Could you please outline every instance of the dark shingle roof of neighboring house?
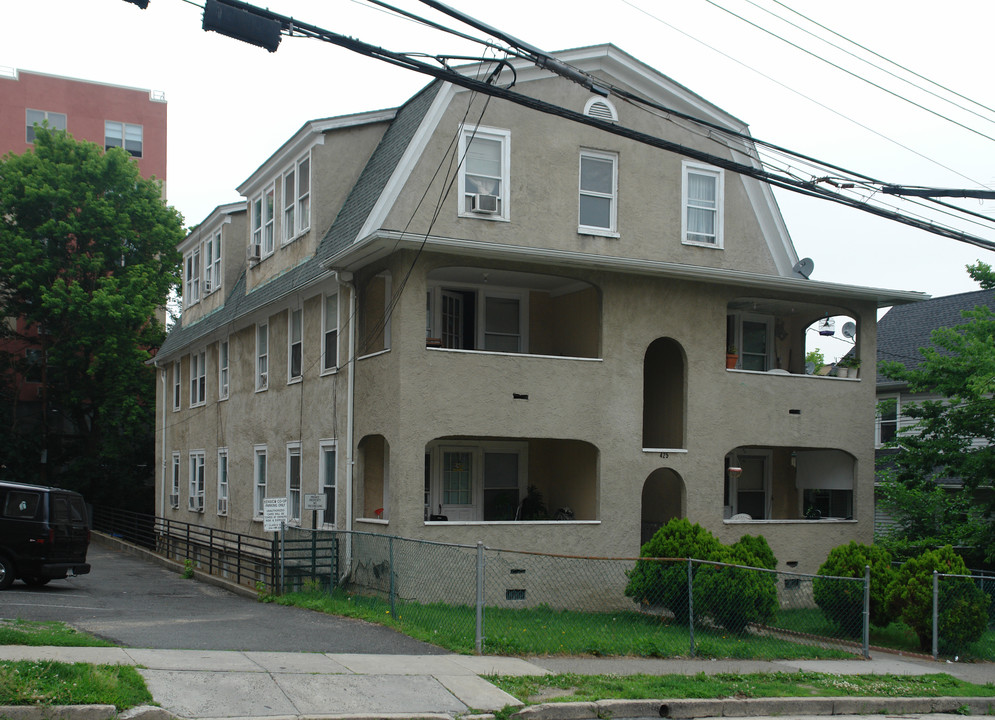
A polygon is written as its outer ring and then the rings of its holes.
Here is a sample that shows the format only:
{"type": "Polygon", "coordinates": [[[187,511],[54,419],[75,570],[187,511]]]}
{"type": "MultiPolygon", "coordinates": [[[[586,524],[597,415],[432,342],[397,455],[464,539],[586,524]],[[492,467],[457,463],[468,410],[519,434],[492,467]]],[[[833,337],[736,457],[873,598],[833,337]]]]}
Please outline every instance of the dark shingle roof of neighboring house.
{"type": "MultiPolygon", "coordinates": [[[[989,289],[935,298],[921,302],[892,307],[877,323],[877,361],[898,361],[913,369],[921,362],[920,348],[931,346],[931,332],[939,327],[950,327],[966,323],[961,313],[981,305],[986,305],[995,311],[995,292],[989,289]]],[[[878,383],[889,383],[889,379],[878,373],[878,383]]]]}
{"type": "Polygon", "coordinates": [[[189,325],[177,325],[171,330],[157,355],[165,357],[229,324],[234,323],[299,288],[308,285],[326,273],[322,262],[353,241],[380,196],[431,105],[441,83],[436,81],[427,86],[400,107],[367,163],[332,225],[321,241],[314,256],[246,294],[245,272],[240,277],[225,301],[224,306],[189,325]]]}

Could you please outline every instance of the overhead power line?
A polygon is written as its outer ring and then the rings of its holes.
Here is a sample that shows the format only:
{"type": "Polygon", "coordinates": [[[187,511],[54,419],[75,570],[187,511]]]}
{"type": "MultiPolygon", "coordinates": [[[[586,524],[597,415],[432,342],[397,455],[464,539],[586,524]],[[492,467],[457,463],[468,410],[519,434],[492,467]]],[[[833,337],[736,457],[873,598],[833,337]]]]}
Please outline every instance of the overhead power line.
{"type": "MultiPolygon", "coordinates": [[[[419,56],[395,52],[263,9],[239,0],[206,0],[203,27],[273,51],[279,46],[281,33],[323,40],[354,52],[534,110],[600,129],[608,133],[690,158],[797,193],[834,202],[939,235],[995,251],[995,242],[974,236],[959,230],[868,203],[866,198],[848,196],[830,189],[815,179],[801,179],[705,152],[521,94],[494,84],[499,70],[508,61],[494,60],[496,67],[486,82],[460,74],[439,59],[440,67],[427,63],[419,56]]],[[[509,35],[470,18],[469,24],[513,46],[508,54],[526,57],[537,65],[570,79],[595,92],[607,93],[609,89],[604,84],[542,51],[509,35]]],[[[421,1],[462,20],[466,16],[434,0],[421,1]]],[[[747,136],[741,136],[752,145],[755,141],[747,136]]],[[[870,179],[859,176],[865,185],[870,179]]],[[[747,146],[743,152],[752,154],[747,146]]]]}

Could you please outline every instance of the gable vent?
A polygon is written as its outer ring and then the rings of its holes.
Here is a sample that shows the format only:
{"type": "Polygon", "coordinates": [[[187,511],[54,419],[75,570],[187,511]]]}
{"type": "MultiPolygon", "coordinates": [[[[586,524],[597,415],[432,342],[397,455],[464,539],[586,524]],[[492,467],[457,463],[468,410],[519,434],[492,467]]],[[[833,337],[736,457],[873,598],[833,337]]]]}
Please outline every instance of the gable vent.
{"type": "Polygon", "coordinates": [[[618,120],[617,112],[611,102],[601,97],[593,97],[586,102],[584,113],[589,116],[614,122],[618,120]]]}

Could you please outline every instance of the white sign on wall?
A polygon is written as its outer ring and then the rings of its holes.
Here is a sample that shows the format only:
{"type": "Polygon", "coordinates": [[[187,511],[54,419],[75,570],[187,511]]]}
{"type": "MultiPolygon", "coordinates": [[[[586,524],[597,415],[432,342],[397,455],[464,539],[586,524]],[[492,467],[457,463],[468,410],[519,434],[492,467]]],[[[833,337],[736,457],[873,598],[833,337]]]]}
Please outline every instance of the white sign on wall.
{"type": "Polygon", "coordinates": [[[326,509],[327,496],[323,493],[316,494],[304,494],[304,510],[309,510],[314,511],[326,509]]]}
{"type": "Polygon", "coordinates": [[[288,518],[288,497],[263,498],[263,523],[265,532],[278,532],[281,528],[281,524],[286,523],[288,518]]]}

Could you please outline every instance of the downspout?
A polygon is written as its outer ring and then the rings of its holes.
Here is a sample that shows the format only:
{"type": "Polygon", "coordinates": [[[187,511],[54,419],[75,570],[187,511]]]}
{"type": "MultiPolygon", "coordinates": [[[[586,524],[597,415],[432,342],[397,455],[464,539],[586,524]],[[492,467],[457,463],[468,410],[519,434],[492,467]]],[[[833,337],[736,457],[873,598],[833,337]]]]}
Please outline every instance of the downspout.
{"type": "Polygon", "coordinates": [[[162,481],[160,495],[160,502],[159,507],[161,508],[162,516],[165,517],[166,503],[167,461],[167,439],[166,435],[167,409],[167,386],[166,379],[167,371],[163,366],[160,370],[162,388],[162,403],[163,413],[162,436],[161,475],[162,481]]]}
{"type": "Polygon", "coordinates": [[[356,336],[355,332],[357,301],[352,272],[343,271],[338,273],[338,281],[340,285],[348,288],[350,293],[349,312],[349,323],[348,360],[349,370],[347,390],[346,469],[346,548],[343,578],[350,572],[352,557],[352,546],[354,482],[354,419],[355,397],[356,347],[356,336]]]}

